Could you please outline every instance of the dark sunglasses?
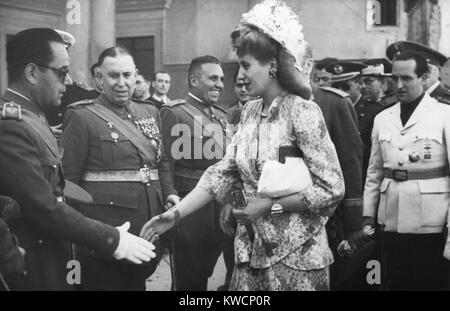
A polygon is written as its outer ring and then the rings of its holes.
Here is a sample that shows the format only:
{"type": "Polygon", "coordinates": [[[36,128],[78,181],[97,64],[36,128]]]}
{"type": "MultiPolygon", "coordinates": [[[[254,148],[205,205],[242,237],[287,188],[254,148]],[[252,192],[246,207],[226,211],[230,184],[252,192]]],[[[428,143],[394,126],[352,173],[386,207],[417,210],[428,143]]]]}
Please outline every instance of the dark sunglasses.
{"type": "Polygon", "coordinates": [[[66,78],[66,77],[69,73],[69,71],[68,69],[64,70],[57,68],[45,65],[39,64],[34,64],[40,67],[52,70],[58,77],[60,80],[60,81],[64,82],[66,78]]]}

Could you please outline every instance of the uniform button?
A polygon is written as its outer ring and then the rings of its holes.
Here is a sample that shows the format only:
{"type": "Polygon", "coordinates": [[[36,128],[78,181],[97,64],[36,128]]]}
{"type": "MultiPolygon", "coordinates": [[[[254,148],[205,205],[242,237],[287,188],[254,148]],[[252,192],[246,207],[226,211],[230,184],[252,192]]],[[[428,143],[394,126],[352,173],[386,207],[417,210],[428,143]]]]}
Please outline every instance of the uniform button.
{"type": "Polygon", "coordinates": [[[38,240],[38,242],[37,240],[38,244],[43,244],[43,240],[38,240]]]}
{"type": "Polygon", "coordinates": [[[144,168],[147,168],[149,166],[146,164],[144,164],[144,168]]]}
{"type": "Polygon", "coordinates": [[[108,204],[113,205],[114,205],[114,202],[112,201],[108,204]]]}
{"type": "Polygon", "coordinates": [[[57,165],[55,165],[51,166],[55,169],[57,169],[57,165]]]}
{"type": "Polygon", "coordinates": [[[399,151],[403,151],[404,149],[405,148],[399,147],[399,151]]]}
{"type": "Polygon", "coordinates": [[[131,119],[132,118],[131,114],[129,114],[127,115],[128,119],[131,119]]]}
{"type": "Polygon", "coordinates": [[[399,133],[403,136],[407,133],[404,132],[399,133]]]}
{"type": "Polygon", "coordinates": [[[146,184],[149,188],[151,184],[149,183],[146,184]]]}
{"type": "Polygon", "coordinates": [[[58,117],[62,117],[63,114],[62,113],[58,113],[58,117]]]}
{"type": "Polygon", "coordinates": [[[404,161],[399,161],[398,164],[399,166],[403,166],[404,165],[404,161]]]}

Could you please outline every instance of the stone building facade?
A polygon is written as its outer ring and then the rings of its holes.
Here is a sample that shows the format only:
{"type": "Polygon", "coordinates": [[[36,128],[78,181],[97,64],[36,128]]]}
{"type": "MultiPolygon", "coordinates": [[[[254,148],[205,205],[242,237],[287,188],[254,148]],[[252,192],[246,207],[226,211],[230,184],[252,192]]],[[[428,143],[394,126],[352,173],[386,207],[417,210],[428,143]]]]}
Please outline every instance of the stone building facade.
{"type": "MultiPolygon", "coordinates": [[[[171,74],[173,83],[169,94],[171,98],[180,98],[186,94],[187,86],[186,71],[191,58],[209,53],[222,61],[226,77],[224,93],[221,98],[223,105],[231,105],[235,100],[232,89],[232,80],[237,64],[230,47],[230,33],[239,22],[241,14],[262,0],[44,0],[0,0],[0,91],[4,91],[7,84],[5,56],[5,46],[8,36],[30,27],[50,27],[72,32],[77,41],[70,51],[72,62],[70,70],[74,80],[90,82],[89,67],[94,63],[102,49],[119,43],[131,49],[135,55],[140,71],[147,75],[157,70],[165,70],[171,74]]],[[[408,39],[428,44],[450,56],[450,0],[286,0],[287,4],[297,12],[304,27],[305,39],[312,44],[314,57],[318,59],[329,56],[345,59],[365,59],[375,57],[384,57],[385,48],[394,41],[408,39]],[[372,17],[383,24],[373,23],[372,17]]],[[[442,72],[444,82],[450,86],[450,64],[442,72]]]]}

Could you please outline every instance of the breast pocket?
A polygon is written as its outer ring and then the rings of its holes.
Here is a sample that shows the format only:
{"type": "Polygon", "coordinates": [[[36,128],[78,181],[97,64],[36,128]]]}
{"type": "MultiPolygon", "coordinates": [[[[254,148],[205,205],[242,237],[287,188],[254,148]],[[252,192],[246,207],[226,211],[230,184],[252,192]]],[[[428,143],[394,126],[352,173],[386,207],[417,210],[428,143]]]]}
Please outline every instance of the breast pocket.
{"type": "Polygon", "coordinates": [[[102,159],[106,167],[114,166],[118,162],[127,157],[132,156],[131,154],[125,154],[128,152],[134,151],[134,148],[128,148],[132,145],[126,137],[120,136],[116,139],[113,139],[111,135],[99,135],[99,142],[101,153],[102,159]]]}
{"type": "Polygon", "coordinates": [[[378,223],[382,224],[386,224],[387,203],[387,191],[389,187],[389,185],[391,181],[390,179],[384,179],[381,184],[379,191],[380,191],[380,198],[377,218],[378,216],[378,223]]]}
{"type": "Polygon", "coordinates": [[[425,161],[434,159],[433,155],[437,152],[442,152],[443,144],[443,133],[439,131],[428,131],[423,133],[419,133],[415,136],[414,143],[414,147],[416,152],[421,155],[421,159],[425,161]]]}
{"type": "Polygon", "coordinates": [[[446,222],[450,199],[450,180],[447,178],[444,179],[426,180],[418,180],[421,194],[421,220],[422,226],[443,226],[446,222]]]}

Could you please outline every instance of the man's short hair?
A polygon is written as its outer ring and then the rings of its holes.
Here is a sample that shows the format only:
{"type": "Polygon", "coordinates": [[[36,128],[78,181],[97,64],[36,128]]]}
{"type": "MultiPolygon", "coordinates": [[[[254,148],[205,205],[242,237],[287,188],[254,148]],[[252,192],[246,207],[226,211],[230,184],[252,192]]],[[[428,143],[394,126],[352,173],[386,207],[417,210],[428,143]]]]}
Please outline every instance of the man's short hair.
{"type": "Polygon", "coordinates": [[[54,42],[64,44],[64,42],[60,35],[54,30],[50,28],[32,28],[20,32],[14,35],[7,44],[6,51],[6,55],[8,78],[9,82],[14,82],[18,81],[27,65],[31,63],[45,65],[47,65],[52,62],[54,55],[49,43],[54,42]]]}
{"type": "Polygon", "coordinates": [[[412,51],[407,51],[400,54],[394,58],[393,63],[396,61],[401,61],[414,60],[416,64],[415,70],[416,76],[421,77],[429,71],[427,60],[420,54],[416,52],[412,51]]]}
{"type": "Polygon", "coordinates": [[[190,88],[191,86],[190,77],[191,75],[198,76],[200,72],[202,65],[210,63],[215,64],[219,64],[220,66],[220,62],[216,57],[208,55],[204,55],[206,56],[202,56],[194,58],[191,62],[188,71],[188,84],[190,88]]]}
{"type": "Polygon", "coordinates": [[[156,76],[159,74],[165,74],[169,75],[170,78],[170,74],[164,71],[158,71],[154,73],[152,78],[154,79],[151,81],[156,81],[156,76]]]}
{"type": "Polygon", "coordinates": [[[92,77],[95,77],[95,69],[99,67],[99,64],[98,63],[94,63],[90,68],[90,72],[92,77]]]}
{"type": "Polygon", "coordinates": [[[133,58],[129,51],[126,49],[122,47],[118,46],[114,46],[104,50],[99,56],[97,63],[99,67],[102,66],[103,63],[105,58],[108,57],[112,57],[114,58],[123,55],[127,55],[132,57],[133,58]]]}

